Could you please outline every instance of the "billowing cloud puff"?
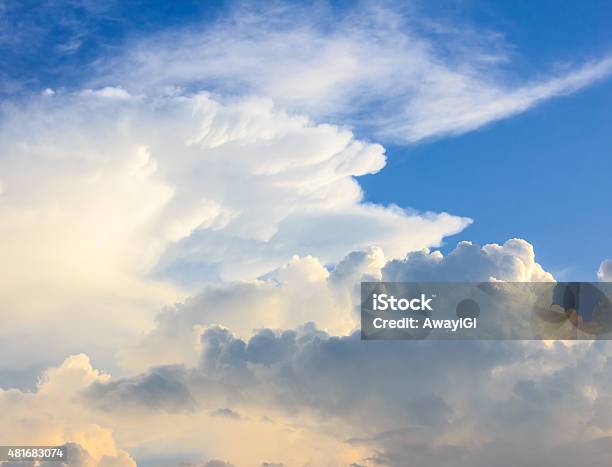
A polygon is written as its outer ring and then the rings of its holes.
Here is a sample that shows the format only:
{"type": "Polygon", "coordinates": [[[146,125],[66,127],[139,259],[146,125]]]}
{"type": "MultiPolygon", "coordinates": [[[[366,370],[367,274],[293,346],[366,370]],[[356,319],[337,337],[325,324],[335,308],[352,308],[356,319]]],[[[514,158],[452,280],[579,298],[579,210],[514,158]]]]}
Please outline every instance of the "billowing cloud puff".
{"type": "Polygon", "coordinates": [[[109,349],[115,349],[150,325],[151,316],[164,305],[184,299],[185,288],[225,278],[250,279],[278,268],[294,255],[315,255],[324,264],[340,260],[346,251],[378,245],[391,257],[441,243],[444,236],[461,231],[471,221],[446,214],[420,214],[363,202],[363,193],[354,177],[379,171],[386,163],[382,146],[355,139],[350,131],[330,125],[312,123],[306,117],[287,114],[263,99],[218,100],[207,94],[150,98],[128,95],[124,89],[107,89],[73,94],[59,92],[34,98],[27,102],[6,102],[1,106],[0,163],[3,192],[0,196],[0,231],[2,280],[0,284],[1,308],[12,311],[10,324],[0,331],[6,353],[45,355],[52,364],[68,353],[84,351],[112,366],[109,349]],[[76,330],[91,326],[105,338],[92,342],[88,334],[76,330]],[[36,331],[63,322],[53,333],[36,331]]]}
{"type": "Polygon", "coordinates": [[[600,265],[597,275],[598,275],[599,280],[604,281],[612,281],[612,260],[607,260],[603,261],[600,265]]]}
{"type": "MultiPolygon", "coordinates": [[[[0,134],[3,150],[2,166],[4,193],[0,201],[3,217],[15,233],[2,239],[22,256],[26,241],[31,251],[21,263],[39,258],[38,268],[54,266],[69,248],[77,265],[61,264],[70,280],[85,256],[100,276],[112,268],[115,273],[149,271],[156,265],[169,275],[180,259],[197,269],[200,276],[251,277],[264,273],[296,254],[306,252],[326,261],[338,261],[345,251],[374,244],[383,247],[389,256],[440,242],[441,238],[466,226],[469,221],[444,214],[413,215],[397,208],[362,203],[362,191],[353,177],[378,172],[385,164],[383,147],[354,139],[351,132],[331,125],[313,124],[303,117],[289,115],[275,109],[269,101],[249,99],[224,104],[205,94],[186,97],[116,99],[107,92],[77,96],[57,94],[39,99],[22,109],[6,104],[3,109],[4,126],[0,134]],[[57,236],[38,243],[36,233],[52,229],[57,236]],[[32,183],[20,183],[27,174],[32,183]]],[[[25,271],[17,270],[23,284],[25,271]]]]}
{"type": "Polygon", "coordinates": [[[311,321],[332,333],[346,335],[358,326],[356,309],[359,281],[363,278],[380,278],[385,261],[382,250],[375,248],[367,251],[351,253],[330,272],[317,259],[310,256],[302,258],[296,256],[287,264],[260,280],[255,281],[208,285],[199,293],[183,303],[167,308],[157,316],[157,327],[137,344],[122,351],[123,363],[128,367],[138,369],[152,365],[180,363],[193,364],[197,361],[199,349],[198,338],[203,328],[210,325],[221,324],[246,337],[252,334],[253,330],[265,326],[279,329],[292,328],[311,321]]]}
{"type": "MultiPolygon", "coordinates": [[[[86,355],[81,354],[69,357],[58,367],[48,369],[42,376],[34,392],[24,392],[16,389],[0,390],[0,409],[3,414],[3,422],[0,426],[0,437],[6,445],[23,445],[25,439],[29,445],[50,446],[68,445],[68,465],[75,467],[136,467],[135,462],[127,453],[116,446],[111,429],[99,426],[75,404],[80,392],[95,382],[107,382],[110,376],[95,370],[86,355]]],[[[48,465],[57,465],[56,461],[48,465]]]]}
{"type": "Polygon", "coordinates": [[[383,280],[400,282],[421,281],[430,281],[434,282],[455,281],[473,282],[495,280],[525,282],[553,281],[552,275],[544,270],[535,260],[535,255],[532,245],[521,239],[513,239],[506,241],[503,245],[491,244],[481,247],[465,241],[461,242],[446,258],[438,251],[431,252],[427,250],[411,253],[403,260],[395,260],[388,263],[385,267],[383,273],[383,280]]]}
{"type": "Polygon", "coordinates": [[[123,352],[124,364],[133,369],[154,364],[193,363],[197,360],[197,338],[203,327],[211,325],[224,325],[242,337],[248,337],[255,328],[268,327],[279,329],[294,328],[310,321],[331,334],[346,335],[359,327],[359,282],[369,280],[406,281],[454,281],[475,282],[495,280],[512,281],[550,281],[554,278],[536,262],[533,247],[524,240],[512,239],[501,245],[489,244],[482,247],[463,241],[447,256],[438,251],[424,250],[408,254],[404,259],[387,261],[382,250],[377,248],[350,253],[329,271],[313,257],[293,258],[289,263],[258,281],[230,283],[209,286],[183,303],[163,311],[157,318],[157,327],[139,343],[123,352]]]}

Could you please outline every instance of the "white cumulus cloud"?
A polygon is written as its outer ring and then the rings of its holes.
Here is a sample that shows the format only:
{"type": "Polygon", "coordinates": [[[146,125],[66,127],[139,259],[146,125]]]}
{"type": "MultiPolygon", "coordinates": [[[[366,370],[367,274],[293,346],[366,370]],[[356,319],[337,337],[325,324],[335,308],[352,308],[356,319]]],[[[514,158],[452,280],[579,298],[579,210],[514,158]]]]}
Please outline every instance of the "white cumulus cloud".
{"type": "Polygon", "coordinates": [[[599,280],[604,281],[612,281],[612,260],[606,259],[608,260],[605,260],[601,263],[597,273],[599,280]]]}

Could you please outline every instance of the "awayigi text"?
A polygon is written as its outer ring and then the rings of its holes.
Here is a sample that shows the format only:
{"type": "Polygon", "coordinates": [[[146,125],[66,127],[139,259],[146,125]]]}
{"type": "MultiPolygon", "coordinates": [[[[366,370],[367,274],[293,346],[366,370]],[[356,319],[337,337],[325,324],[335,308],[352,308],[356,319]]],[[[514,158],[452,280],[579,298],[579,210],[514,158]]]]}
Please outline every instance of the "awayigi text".
{"type": "Polygon", "coordinates": [[[427,298],[425,294],[421,294],[419,298],[402,298],[398,299],[392,295],[382,294],[372,294],[372,309],[375,311],[384,311],[388,310],[395,311],[405,311],[409,310],[418,311],[433,311],[430,304],[434,296],[427,298]]]}

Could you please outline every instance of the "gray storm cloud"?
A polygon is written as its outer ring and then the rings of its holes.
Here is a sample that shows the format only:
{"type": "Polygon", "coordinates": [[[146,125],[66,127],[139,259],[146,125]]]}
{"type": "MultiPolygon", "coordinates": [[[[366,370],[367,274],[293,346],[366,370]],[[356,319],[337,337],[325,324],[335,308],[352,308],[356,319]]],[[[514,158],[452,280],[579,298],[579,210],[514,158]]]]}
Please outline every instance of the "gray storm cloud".
{"type": "MultiPolygon", "coordinates": [[[[169,373],[177,385],[160,381],[158,406],[162,409],[183,398],[187,387],[194,404],[174,407],[175,411],[189,410],[240,413],[240,417],[229,417],[235,422],[264,416],[270,419],[307,413],[315,426],[334,426],[343,444],[371,452],[359,461],[364,464],[404,465],[415,458],[421,466],[488,466],[500,452],[505,457],[494,465],[529,466],[535,458],[543,465],[569,466],[581,458],[589,458],[589,465],[605,466],[610,444],[608,411],[611,398],[608,373],[612,363],[612,348],[605,342],[568,346],[562,343],[481,341],[477,342],[362,342],[358,332],[333,336],[311,323],[285,330],[260,329],[247,338],[238,337],[227,328],[210,324],[201,335],[201,351],[196,366],[177,366],[169,373]]],[[[377,265],[383,276],[422,281],[438,276],[448,280],[528,279],[526,270],[537,280],[552,279],[534,260],[532,247],[525,241],[512,240],[503,245],[478,246],[462,243],[446,257],[428,252],[407,255],[406,259],[377,265]]],[[[83,392],[88,405],[118,412],[150,406],[150,388],[140,389],[142,380],[155,382],[160,369],[154,369],[136,377],[114,382],[97,382],[83,392]],[[128,391],[130,398],[120,397],[128,391]]],[[[350,291],[362,276],[376,275],[364,257],[374,262],[375,254],[352,253],[325,279],[330,286],[342,278],[353,277],[341,285],[350,291]]],[[[192,326],[198,311],[179,308],[173,312],[181,326],[192,326]],[[187,313],[191,319],[178,318],[187,313]]],[[[212,306],[215,299],[224,300],[210,291],[199,303],[212,306]]],[[[226,286],[225,293],[252,304],[251,294],[229,294],[226,286]]],[[[206,323],[206,307],[201,307],[199,323],[206,323]]]]}

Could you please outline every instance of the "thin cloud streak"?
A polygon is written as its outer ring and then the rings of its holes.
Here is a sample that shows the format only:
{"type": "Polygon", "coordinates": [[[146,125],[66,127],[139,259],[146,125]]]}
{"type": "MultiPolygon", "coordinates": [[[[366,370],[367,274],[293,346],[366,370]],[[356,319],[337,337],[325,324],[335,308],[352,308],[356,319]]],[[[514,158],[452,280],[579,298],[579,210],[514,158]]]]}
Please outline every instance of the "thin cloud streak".
{"type": "Polygon", "coordinates": [[[270,99],[283,108],[308,114],[317,119],[353,126],[386,141],[412,143],[428,138],[471,131],[494,121],[520,113],[547,99],[572,93],[609,76],[612,71],[612,57],[608,56],[565,67],[564,71],[533,79],[512,80],[507,70],[511,65],[507,47],[496,34],[445,27],[441,24],[429,23],[405,9],[401,11],[366,4],[360,10],[341,17],[328,9],[318,8],[306,15],[298,8],[277,7],[262,12],[240,7],[229,18],[206,26],[192,27],[147,37],[129,46],[124,54],[99,69],[100,75],[91,82],[93,86],[120,85],[135,93],[190,93],[206,88],[223,95],[254,95],[270,99]]]}

